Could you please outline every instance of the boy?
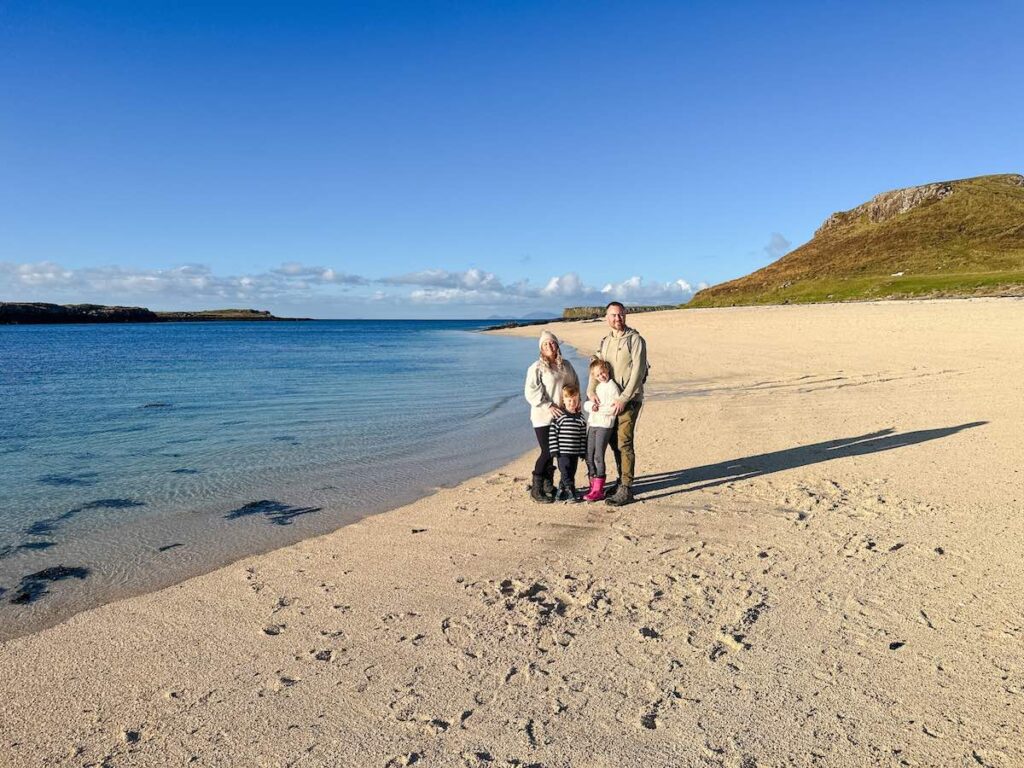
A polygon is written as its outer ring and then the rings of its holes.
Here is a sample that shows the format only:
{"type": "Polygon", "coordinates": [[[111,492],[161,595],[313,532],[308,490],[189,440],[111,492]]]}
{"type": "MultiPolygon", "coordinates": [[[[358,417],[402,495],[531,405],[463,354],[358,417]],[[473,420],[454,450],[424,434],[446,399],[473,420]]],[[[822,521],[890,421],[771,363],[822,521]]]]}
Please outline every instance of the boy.
{"type": "Polygon", "coordinates": [[[571,502],[579,501],[575,486],[575,477],[579,458],[586,455],[587,439],[587,423],[580,409],[580,395],[578,387],[567,384],[562,390],[563,414],[557,417],[551,422],[549,434],[549,451],[556,459],[560,475],[560,480],[556,499],[571,502]]]}

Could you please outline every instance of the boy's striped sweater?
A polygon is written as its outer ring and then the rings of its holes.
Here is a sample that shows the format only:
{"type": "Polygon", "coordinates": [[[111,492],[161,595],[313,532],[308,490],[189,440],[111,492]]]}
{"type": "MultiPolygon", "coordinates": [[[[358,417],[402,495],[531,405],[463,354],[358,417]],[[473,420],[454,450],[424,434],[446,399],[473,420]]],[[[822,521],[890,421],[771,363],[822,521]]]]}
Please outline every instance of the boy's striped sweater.
{"type": "Polygon", "coordinates": [[[576,456],[585,456],[587,443],[587,423],[582,413],[566,413],[552,420],[549,433],[549,450],[553,455],[576,456]]]}

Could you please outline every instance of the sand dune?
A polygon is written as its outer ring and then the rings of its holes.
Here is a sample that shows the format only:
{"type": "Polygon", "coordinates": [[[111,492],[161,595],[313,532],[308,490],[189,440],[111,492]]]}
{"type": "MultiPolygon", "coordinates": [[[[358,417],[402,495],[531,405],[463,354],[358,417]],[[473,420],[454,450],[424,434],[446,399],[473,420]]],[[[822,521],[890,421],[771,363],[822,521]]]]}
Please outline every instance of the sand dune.
{"type": "MultiPolygon", "coordinates": [[[[1024,301],[999,299],[664,312],[629,318],[648,339],[653,369],[638,433],[638,504],[617,509],[602,505],[532,505],[523,489],[531,457],[384,515],[144,596],[109,604],[39,633],[0,645],[0,765],[532,766],[1024,766],[1024,449],[1021,442],[1024,301]]],[[[599,323],[546,326],[585,352],[605,331],[599,323]]]]}

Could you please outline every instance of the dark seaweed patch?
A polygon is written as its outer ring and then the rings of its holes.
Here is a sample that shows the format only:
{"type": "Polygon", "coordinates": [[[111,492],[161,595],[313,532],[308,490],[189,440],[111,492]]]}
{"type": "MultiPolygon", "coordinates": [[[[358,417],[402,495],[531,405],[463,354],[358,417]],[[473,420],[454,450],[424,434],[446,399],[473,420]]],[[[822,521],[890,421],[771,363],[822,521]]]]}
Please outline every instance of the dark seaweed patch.
{"type": "Polygon", "coordinates": [[[42,476],[38,478],[38,482],[42,484],[58,487],[63,486],[88,486],[96,484],[99,475],[95,472],[82,472],[64,475],[53,473],[42,476]]]}
{"type": "Polygon", "coordinates": [[[50,541],[37,541],[33,542],[26,542],[19,545],[19,549],[26,550],[35,551],[48,549],[56,545],[56,542],[50,541]]]}
{"type": "Polygon", "coordinates": [[[24,530],[24,533],[28,535],[38,535],[36,536],[49,535],[54,533],[57,526],[55,519],[48,519],[35,522],[24,530]]]}
{"type": "Polygon", "coordinates": [[[49,593],[49,584],[71,578],[82,580],[89,576],[90,570],[84,567],[70,567],[62,565],[47,568],[28,575],[22,578],[18,590],[10,600],[10,603],[20,605],[31,604],[49,593]]]}
{"type": "Polygon", "coordinates": [[[88,502],[79,507],[71,509],[57,516],[37,521],[24,530],[27,535],[40,536],[51,535],[65,522],[81,512],[86,510],[103,509],[124,509],[143,506],[146,504],[137,500],[125,498],[107,498],[88,502]]]}
{"type": "Polygon", "coordinates": [[[10,600],[10,604],[21,605],[31,604],[44,596],[49,590],[44,582],[31,581],[27,583],[23,581],[19,590],[10,600]]]}
{"type": "Polygon", "coordinates": [[[259,500],[247,504],[226,514],[224,519],[233,520],[255,515],[261,515],[274,525],[290,525],[296,517],[303,515],[320,511],[322,507],[294,507],[278,501],[268,500],[259,500]]]}
{"type": "Polygon", "coordinates": [[[144,506],[145,503],[137,500],[124,498],[111,498],[109,499],[101,499],[86,503],[81,508],[82,510],[97,509],[123,509],[144,506]]]}
{"type": "Polygon", "coordinates": [[[191,475],[198,474],[201,472],[195,469],[189,468],[178,468],[180,469],[171,470],[171,473],[178,474],[187,475],[191,475]]]}
{"type": "Polygon", "coordinates": [[[0,559],[4,559],[14,554],[19,551],[36,551],[48,549],[56,545],[56,542],[48,541],[39,541],[35,542],[26,542],[16,545],[7,545],[0,548],[0,559]]]}
{"type": "Polygon", "coordinates": [[[80,508],[74,508],[62,514],[54,517],[37,521],[29,526],[23,531],[28,535],[41,536],[50,535],[64,522],[70,519],[82,511],[80,508]]]}
{"type": "Polygon", "coordinates": [[[162,546],[158,548],[158,552],[164,552],[175,548],[185,546],[180,542],[178,543],[174,543],[167,545],[162,546]]]}
{"type": "Polygon", "coordinates": [[[144,409],[167,408],[172,407],[172,404],[167,402],[154,402],[150,403],[147,403],[140,407],[144,409]]]}

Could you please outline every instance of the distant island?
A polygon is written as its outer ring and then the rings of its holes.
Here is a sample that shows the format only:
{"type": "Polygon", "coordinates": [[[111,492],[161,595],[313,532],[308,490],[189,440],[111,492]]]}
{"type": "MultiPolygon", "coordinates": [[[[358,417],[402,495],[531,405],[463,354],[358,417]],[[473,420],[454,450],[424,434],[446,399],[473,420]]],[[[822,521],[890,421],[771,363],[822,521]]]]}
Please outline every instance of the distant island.
{"type": "Polygon", "coordinates": [[[110,306],[89,304],[63,305],[44,303],[0,302],[0,324],[66,324],[184,322],[215,321],[287,321],[302,320],[308,318],[283,318],[274,316],[270,312],[251,309],[225,309],[188,312],[155,312],[143,307],[110,306]]]}
{"type": "Polygon", "coordinates": [[[1024,296],[1024,175],[1003,174],[934,183],[886,192],[848,211],[833,213],[818,229],[811,240],[771,264],[748,275],[699,291],[686,307],[704,307],[917,298],[965,297],[987,295],[1024,296]]]}

